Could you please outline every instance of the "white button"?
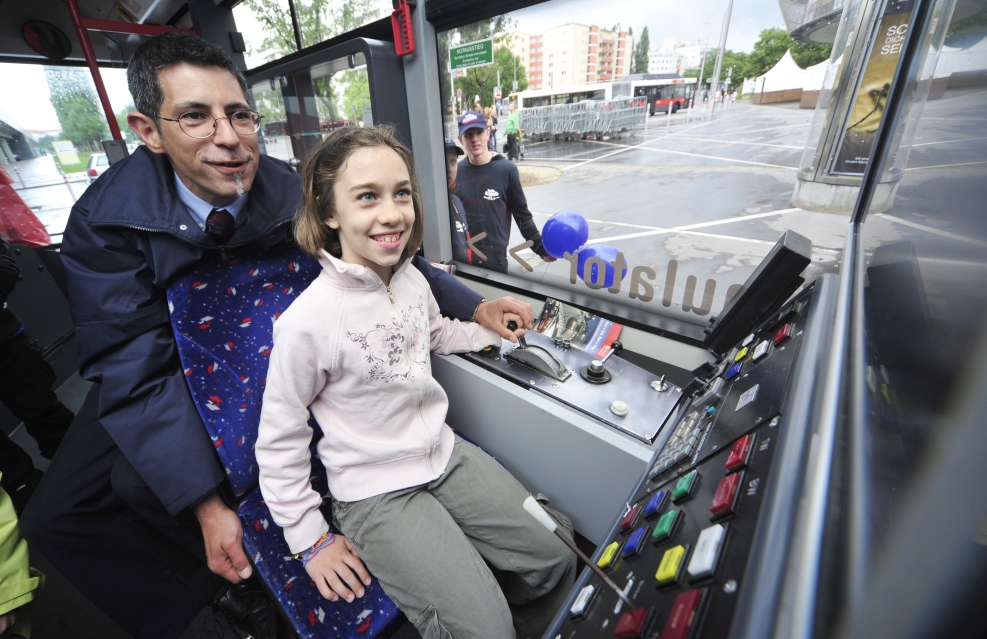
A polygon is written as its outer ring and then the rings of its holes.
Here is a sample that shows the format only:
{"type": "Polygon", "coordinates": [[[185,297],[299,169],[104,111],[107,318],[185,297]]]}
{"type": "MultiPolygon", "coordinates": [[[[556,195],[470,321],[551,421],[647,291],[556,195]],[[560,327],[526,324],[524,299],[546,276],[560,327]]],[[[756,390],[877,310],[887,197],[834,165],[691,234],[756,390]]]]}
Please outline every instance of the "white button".
{"type": "Polygon", "coordinates": [[[626,403],[620,400],[615,400],[610,407],[610,411],[614,414],[618,416],[623,416],[628,415],[629,409],[626,403]]]}
{"type": "Polygon", "coordinates": [[[752,357],[752,361],[756,361],[763,357],[767,352],[770,343],[766,340],[764,340],[755,347],[752,357]]]}
{"type": "Polygon", "coordinates": [[[584,615],[587,607],[591,601],[596,589],[596,587],[592,585],[586,585],[577,596],[570,610],[570,611],[573,616],[580,617],[584,615]]]}
{"type": "Polygon", "coordinates": [[[180,230],[184,231],[187,230],[187,226],[184,224],[182,224],[179,226],[180,230]]]}
{"type": "Polygon", "coordinates": [[[687,570],[690,576],[696,578],[707,576],[713,572],[716,566],[718,556],[724,540],[726,532],[725,526],[721,524],[716,524],[705,529],[701,532],[687,570]]]}
{"type": "Polygon", "coordinates": [[[749,345],[754,339],[754,335],[750,333],[743,341],[741,345],[745,347],[749,345]]]}

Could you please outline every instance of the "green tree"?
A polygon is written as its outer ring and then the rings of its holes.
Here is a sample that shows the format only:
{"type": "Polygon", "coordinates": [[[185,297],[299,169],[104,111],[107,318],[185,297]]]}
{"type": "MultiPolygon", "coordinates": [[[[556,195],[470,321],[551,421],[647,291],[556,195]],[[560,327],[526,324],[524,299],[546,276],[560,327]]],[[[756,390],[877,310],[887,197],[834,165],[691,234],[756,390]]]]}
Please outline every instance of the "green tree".
{"type": "Polygon", "coordinates": [[[632,63],[632,69],[631,73],[638,74],[648,73],[649,60],[648,56],[650,47],[648,27],[646,25],[642,31],[638,42],[634,44],[632,63]]]}
{"type": "Polygon", "coordinates": [[[342,97],[342,119],[349,119],[353,121],[362,120],[364,107],[371,107],[368,76],[364,73],[348,70],[339,74],[338,83],[342,97]]]}
{"type": "Polygon", "coordinates": [[[62,136],[79,146],[94,146],[101,140],[109,138],[109,130],[102,111],[99,106],[88,76],[83,69],[67,67],[46,67],[44,69],[49,90],[51,103],[55,111],[62,129],[62,136]]]}
{"type": "Polygon", "coordinates": [[[786,30],[781,28],[770,28],[760,31],[759,38],[748,57],[748,65],[745,72],[747,78],[754,78],[762,75],[772,68],[784,56],[785,52],[791,50],[793,59],[803,69],[828,59],[832,48],[830,44],[810,44],[793,41],[786,30]]]}
{"type": "MultiPolygon", "coordinates": [[[[303,47],[311,46],[356,28],[375,16],[373,0],[312,0],[308,2],[296,0],[295,4],[303,47]]],[[[261,24],[266,35],[260,46],[260,52],[270,52],[282,57],[297,50],[292,21],[287,3],[282,0],[246,0],[246,4],[252,11],[256,20],[261,24]]]]}
{"type": "Polygon", "coordinates": [[[497,82],[497,70],[501,69],[501,79],[507,95],[514,76],[514,63],[517,61],[519,90],[528,86],[525,70],[518,57],[512,55],[508,45],[512,36],[515,23],[504,15],[466,25],[455,30],[441,33],[438,39],[438,50],[440,67],[443,71],[440,75],[440,90],[444,102],[450,99],[451,93],[449,71],[449,48],[451,43],[464,44],[487,38],[495,38],[495,65],[473,68],[465,71],[465,77],[456,78],[454,88],[463,90],[463,108],[471,108],[473,98],[478,94],[484,106],[493,102],[493,90],[497,82]],[[505,49],[500,55],[508,57],[498,57],[498,49],[505,49]],[[457,41],[452,37],[455,32],[459,34],[457,41]]]}
{"type": "MultiPolygon", "coordinates": [[[[722,88],[726,80],[730,77],[730,87],[738,90],[742,89],[743,79],[750,76],[746,75],[748,66],[748,54],[727,49],[724,53],[719,81],[722,88]]],[[[702,74],[704,86],[696,88],[699,93],[710,87],[716,59],[717,49],[709,49],[706,54],[704,68],[688,69],[681,74],[685,77],[691,77],[698,78],[702,69],[702,74]]]]}

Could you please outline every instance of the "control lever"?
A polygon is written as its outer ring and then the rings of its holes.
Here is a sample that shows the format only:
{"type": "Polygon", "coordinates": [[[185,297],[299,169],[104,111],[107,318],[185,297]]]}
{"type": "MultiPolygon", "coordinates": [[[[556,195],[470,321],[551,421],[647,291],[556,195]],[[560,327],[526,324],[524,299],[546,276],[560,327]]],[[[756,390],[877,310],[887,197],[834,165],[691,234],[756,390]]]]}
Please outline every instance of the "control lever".
{"type": "Polygon", "coordinates": [[[635,607],[627,596],[596,563],[591,560],[577,547],[575,543],[560,531],[557,524],[530,494],[523,503],[523,508],[551,532],[553,532],[617,594],[619,598],[632,608],[635,607]]]}
{"type": "Polygon", "coordinates": [[[605,364],[610,357],[615,354],[623,350],[623,344],[619,341],[614,341],[611,346],[611,351],[602,359],[601,363],[605,364]]]}
{"type": "MultiPolygon", "coordinates": [[[[507,329],[513,332],[518,329],[518,325],[516,321],[510,320],[507,324],[507,329]]],[[[519,336],[518,341],[521,348],[527,348],[526,340],[523,336],[519,336]]]]}

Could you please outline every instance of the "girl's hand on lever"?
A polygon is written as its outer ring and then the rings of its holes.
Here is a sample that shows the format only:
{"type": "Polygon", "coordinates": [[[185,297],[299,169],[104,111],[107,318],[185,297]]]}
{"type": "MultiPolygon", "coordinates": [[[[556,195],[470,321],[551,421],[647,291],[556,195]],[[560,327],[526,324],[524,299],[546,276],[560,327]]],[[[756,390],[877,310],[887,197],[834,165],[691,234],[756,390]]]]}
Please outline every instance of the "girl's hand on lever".
{"type": "Polygon", "coordinates": [[[363,597],[365,593],[365,586],[369,586],[372,578],[351,543],[340,534],[336,534],[331,544],[321,549],[305,566],[307,572],[316,584],[322,597],[335,602],[341,597],[351,603],[357,597],[363,597]]]}

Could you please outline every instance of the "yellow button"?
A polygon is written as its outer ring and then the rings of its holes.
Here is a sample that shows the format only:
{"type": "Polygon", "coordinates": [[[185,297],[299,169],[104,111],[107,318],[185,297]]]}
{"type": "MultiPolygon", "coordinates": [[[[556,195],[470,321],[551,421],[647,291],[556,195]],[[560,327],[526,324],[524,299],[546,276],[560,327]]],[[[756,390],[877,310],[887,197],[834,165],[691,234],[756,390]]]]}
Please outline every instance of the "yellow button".
{"type": "Polygon", "coordinates": [[[748,347],[744,347],[737,353],[735,357],[735,361],[740,361],[744,359],[748,353],[749,350],[748,347]]]}
{"type": "Polygon", "coordinates": [[[678,545],[667,550],[664,554],[656,575],[656,579],[661,583],[667,583],[675,580],[686,553],[686,548],[682,545],[678,545]]]}
{"type": "Polygon", "coordinates": [[[619,541],[613,541],[606,549],[598,561],[598,566],[604,569],[609,568],[617,555],[620,545],[619,541]]]}

